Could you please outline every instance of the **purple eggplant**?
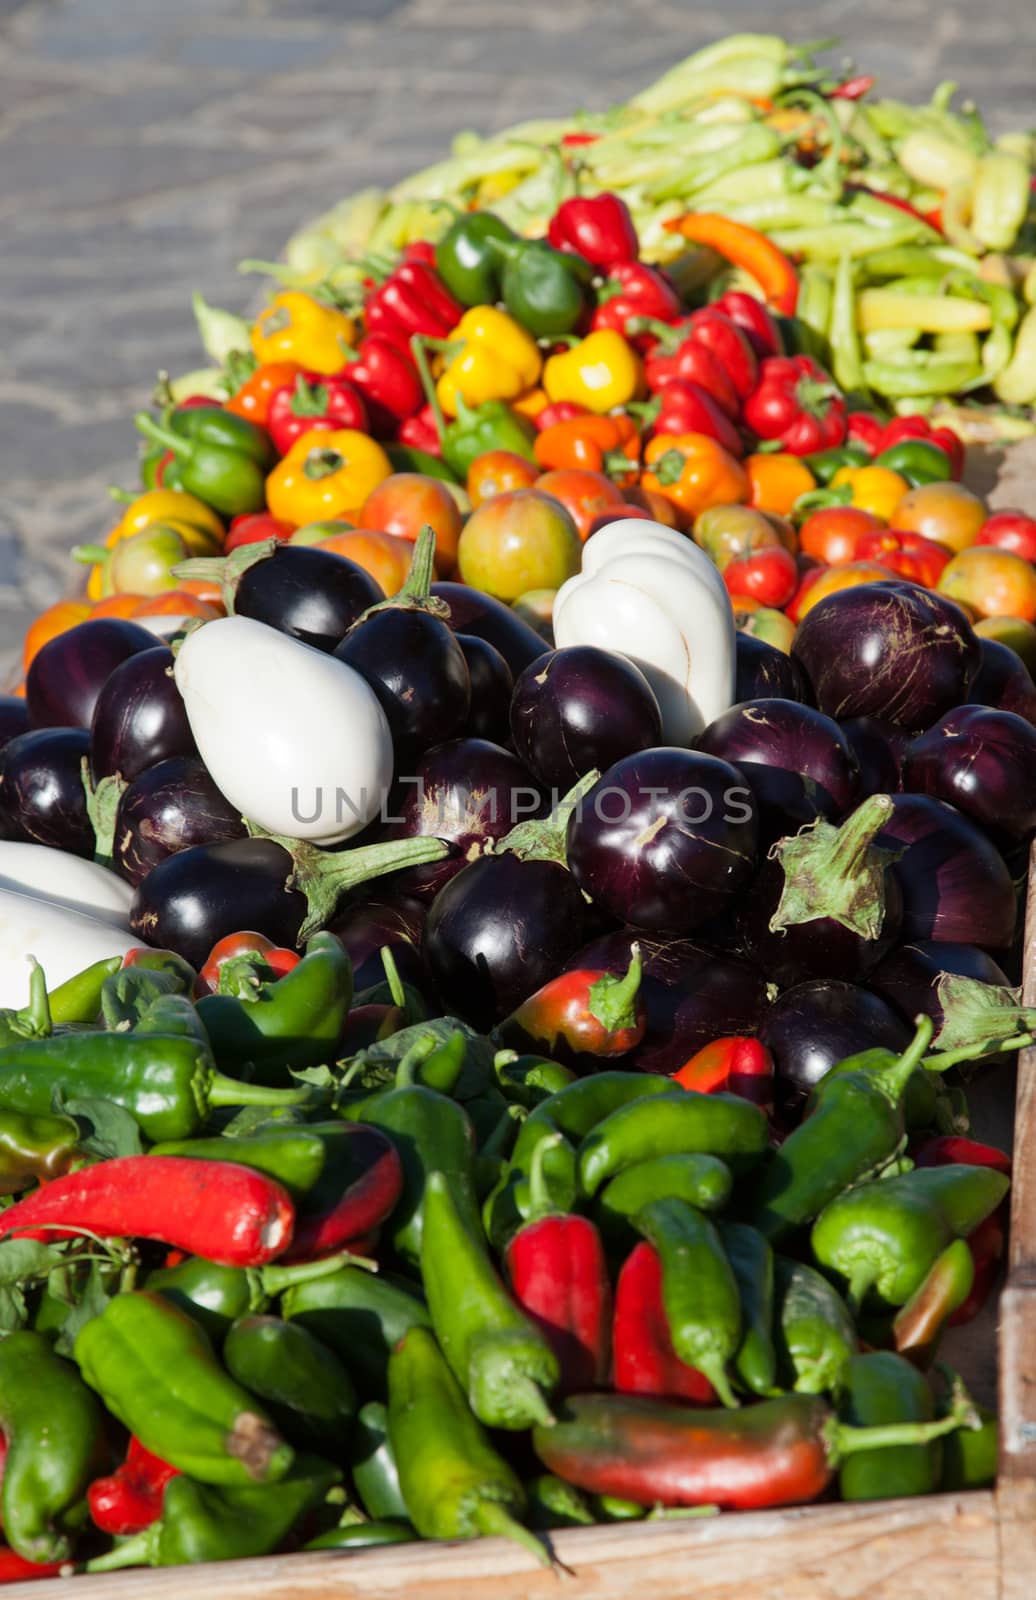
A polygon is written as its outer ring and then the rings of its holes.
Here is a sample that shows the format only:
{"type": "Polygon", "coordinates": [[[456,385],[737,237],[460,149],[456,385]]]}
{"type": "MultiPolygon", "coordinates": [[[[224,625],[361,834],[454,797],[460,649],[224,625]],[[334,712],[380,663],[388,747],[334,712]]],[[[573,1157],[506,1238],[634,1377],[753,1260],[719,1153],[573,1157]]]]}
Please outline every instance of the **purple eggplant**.
{"type": "Polygon", "coordinates": [[[332,652],[362,613],[385,598],[374,578],[349,559],[316,546],[278,544],[269,555],[250,564],[238,579],[234,600],[234,612],[267,624],[318,649],[332,652]]]}
{"type": "Polygon", "coordinates": [[[459,734],[467,720],[471,699],[470,677],[462,649],[445,622],[425,611],[395,605],[374,611],[353,626],[332,653],[360,674],[371,686],[385,712],[393,740],[397,773],[420,753],[459,734]]]}
{"type": "Polygon", "coordinates": [[[514,677],[508,664],[499,650],[485,639],[461,633],[455,635],[468,667],[470,686],[470,709],[463,733],[467,737],[489,740],[498,743],[510,739],[509,710],[514,684],[514,677]]]}
{"type": "Polygon", "coordinates": [[[173,657],[171,650],[160,646],[130,657],[112,672],[98,697],[91,728],[91,766],[95,781],[119,773],[128,783],[147,769],[166,759],[198,755],[183,703],[172,673],[173,657]]]}
{"type": "Polygon", "coordinates": [[[423,952],[445,1009],[485,1032],[516,1009],[520,1003],[557,974],[585,940],[586,922],[583,897],[572,875],[556,861],[522,858],[507,851],[474,861],[450,881],[432,903],[424,931],[423,952]]]}
{"type": "Polygon", "coordinates": [[[0,695],[0,750],[16,736],[28,731],[30,726],[28,709],[24,697],[9,695],[0,695]]]}
{"type": "Polygon", "coordinates": [[[431,594],[447,602],[450,613],[447,622],[452,631],[485,639],[500,651],[516,678],[531,662],[548,653],[549,647],[542,637],[510,608],[482,591],[455,582],[439,582],[432,585],[431,594]]]}
{"type": "Polygon", "coordinates": [[[126,788],[119,801],[114,834],[113,868],[135,886],[168,857],[188,848],[245,839],[246,829],[236,808],[223,796],[199,758],[186,756],[169,758],[142,772],[126,788]]]}
{"type": "Polygon", "coordinates": [[[740,926],[746,952],[768,979],[784,987],[815,978],[834,978],[859,983],[894,945],[902,922],[902,897],[892,866],[893,853],[875,845],[874,840],[893,808],[888,795],[871,796],[837,828],[822,821],[775,845],[742,902],[740,926]]]}
{"type": "Polygon", "coordinates": [[[735,702],[773,698],[809,703],[812,697],[805,674],[799,664],[789,655],[756,636],[739,629],[736,634],[736,673],[735,702]]]}
{"type": "Polygon", "coordinates": [[[511,735],[518,754],[542,784],[564,796],[587,772],[609,768],[621,759],[660,744],[662,735],[661,713],[654,693],[640,669],[622,655],[591,646],[577,646],[556,650],[524,670],[516,682],[510,710],[511,735]]]}
{"type": "Polygon", "coordinates": [[[936,1038],[947,1020],[947,1010],[939,987],[946,975],[1000,988],[1009,988],[1009,979],[995,960],[976,946],[949,942],[915,941],[900,946],[888,954],[868,977],[869,986],[895,1007],[907,1023],[922,1013],[932,1018],[936,1038]]]}
{"type": "Polygon", "coordinates": [[[973,944],[996,951],[1011,947],[1018,912],[1013,880],[1001,855],[984,833],[952,806],[924,795],[893,795],[893,816],[878,836],[878,845],[903,848],[893,868],[903,894],[903,939],[973,944]]]}
{"type": "Polygon", "coordinates": [[[616,919],[651,932],[687,934],[720,914],[750,879],[755,868],[758,832],[754,798],[736,768],[711,756],[673,747],[661,747],[627,757],[607,770],[571,813],[567,837],[568,862],[575,880],[597,906],[616,919]]]}
{"type": "Polygon", "coordinates": [[[138,883],[130,915],[131,930],[149,944],[173,950],[199,970],[216,942],[227,935],[244,930],[261,932],[280,946],[295,947],[307,909],[306,896],[288,886],[295,866],[290,853],[270,840],[243,838],[224,843],[197,845],[166,857],[138,883]]]}
{"type": "Polygon", "coordinates": [[[1017,714],[1036,727],[1036,685],[1024,663],[1014,650],[999,641],[980,637],[981,665],[971,687],[969,699],[971,703],[1017,714]]]}
{"type": "Polygon", "coordinates": [[[111,673],[135,653],[155,649],[155,637],[149,631],[127,620],[102,618],[80,623],[48,641],[33,658],[26,679],[26,701],[32,727],[90,727],[98,696],[111,673]]]}
{"type": "Polygon", "coordinates": [[[821,710],[836,719],[871,715],[912,730],[927,728],[945,712],[965,701],[980,664],[979,642],[963,611],[944,596],[908,583],[884,582],[844,589],[818,602],[801,621],[792,646],[792,655],[804,669],[821,710]]]}
{"type": "Polygon", "coordinates": [[[430,988],[430,977],[420,949],[426,913],[425,907],[415,901],[382,901],[361,899],[335,916],[327,927],[341,939],[353,966],[354,989],[358,993],[381,984],[386,979],[381,954],[383,947],[391,950],[401,980],[424,993],[430,988]]]}
{"type": "Polygon", "coordinates": [[[5,836],[51,846],[79,856],[93,857],[95,846],[94,831],[89,818],[81,764],[90,751],[89,733],[80,728],[44,728],[17,735],[0,752],[0,811],[5,836]]]}
{"type": "Polygon", "coordinates": [[[814,708],[779,697],[737,704],[710,724],[697,739],[697,748],[738,768],[756,797],[763,840],[768,843],[821,816],[833,820],[851,810],[859,791],[859,768],[846,735],[832,719],[814,708]]]}
{"type": "Polygon", "coordinates": [[[647,1027],[641,1044],[627,1058],[609,1065],[627,1065],[656,1074],[674,1074],[694,1054],[715,1038],[756,1034],[763,1024],[769,1005],[765,977],[746,962],[687,940],[656,940],[634,930],[625,929],[605,935],[579,950],[566,965],[569,970],[595,968],[621,973],[628,969],[632,944],[637,941],[642,949],[643,973],[640,990],[647,1014],[647,1027]]]}
{"type": "Polygon", "coordinates": [[[951,804],[994,836],[1010,842],[1024,840],[1036,829],[1036,728],[1018,715],[977,705],[965,705],[947,713],[909,746],[903,761],[903,788],[911,792],[927,794],[951,804]]]}
{"type": "Polygon", "coordinates": [[[901,1053],[909,1042],[913,1031],[884,998],[852,983],[818,978],[786,990],[773,1002],[764,1022],[760,1038],[774,1056],[776,1075],[776,1103],[784,1121],[794,1121],[813,1088],[837,1062],[876,1046],[901,1053]]]}
{"type": "Polygon", "coordinates": [[[392,891],[429,901],[470,862],[482,855],[490,843],[500,840],[520,821],[544,817],[549,808],[530,773],[515,755],[497,745],[478,739],[457,739],[429,750],[414,764],[413,772],[401,774],[387,805],[388,820],[380,835],[384,838],[438,837],[452,845],[449,858],[429,866],[410,868],[392,878],[392,891]]]}
{"type": "Polygon", "coordinates": [[[910,734],[892,724],[868,717],[844,719],[839,725],[856,757],[860,772],[860,796],[881,793],[890,793],[901,789],[901,759],[910,742],[910,734]]]}

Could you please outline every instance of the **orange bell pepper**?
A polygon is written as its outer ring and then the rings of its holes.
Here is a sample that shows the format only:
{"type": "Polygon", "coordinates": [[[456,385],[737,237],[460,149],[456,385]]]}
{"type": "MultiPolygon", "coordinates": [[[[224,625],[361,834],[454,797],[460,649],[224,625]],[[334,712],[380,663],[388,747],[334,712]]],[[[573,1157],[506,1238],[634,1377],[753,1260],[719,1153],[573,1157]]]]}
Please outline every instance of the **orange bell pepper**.
{"type": "Polygon", "coordinates": [[[579,469],[616,475],[624,482],[634,480],[629,476],[639,460],[640,438],[636,424],[625,414],[610,415],[586,414],[553,424],[538,434],[533,445],[533,453],[538,464],[546,470],[579,469]]]}
{"type": "Polygon", "coordinates": [[[676,435],[658,435],[649,442],[645,452],[645,469],[641,482],[646,489],[662,494],[686,514],[694,516],[714,506],[744,503],[749,499],[750,483],[742,465],[713,438],[704,434],[687,433],[676,435]]]}
{"type": "Polygon", "coordinates": [[[751,454],[742,463],[750,483],[750,505],[761,510],[783,516],[789,515],[799,497],[816,487],[816,479],[801,458],[785,452],[751,454]]]}
{"type": "Polygon", "coordinates": [[[767,305],[780,314],[790,316],[795,314],[798,299],[799,279],[793,263],[771,240],[757,230],[720,214],[692,212],[668,221],[664,224],[667,231],[679,232],[685,239],[710,249],[754,278],[762,290],[767,305]]]}
{"type": "Polygon", "coordinates": [[[270,404],[274,394],[281,388],[294,387],[297,377],[305,370],[296,361],[271,361],[259,365],[226,403],[224,409],[265,427],[268,420],[270,404]]]}

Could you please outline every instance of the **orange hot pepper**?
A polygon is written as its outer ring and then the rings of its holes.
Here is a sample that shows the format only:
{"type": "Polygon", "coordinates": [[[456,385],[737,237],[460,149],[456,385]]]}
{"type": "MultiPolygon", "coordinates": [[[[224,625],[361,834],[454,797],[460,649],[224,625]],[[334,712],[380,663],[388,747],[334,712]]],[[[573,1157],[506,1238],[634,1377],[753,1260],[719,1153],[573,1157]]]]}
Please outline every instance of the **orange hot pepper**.
{"type": "Polygon", "coordinates": [[[263,426],[267,424],[272,396],[281,388],[294,387],[296,379],[304,370],[298,363],[291,361],[274,361],[260,364],[225,405],[224,409],[263,426]]]}
{"type": "Polygon", "coordinates": [[[801,458],[784,452],[750,454],[742,463],[750,483],[750,506],[782,516],[789,515],[799,497],[816,487],[816,479],[801,458]]]}
{"type": "Polygon", "coordinates": [[[609,415],[589,414],[553,424],[538,434],[532,447],[537,463],[546,470],[579,469],[616,475],[624,482],[635,480],[635,469],[640,453],[640,437],[636,424],[625,414],[609,415]]]}
{"type": "Polygon", "coordinates": [[[750,493],[749,479],[741,464],[712,437],[696,432],[676,435],[658,435],[649,442],[645,452],[645,470],[641,479],[645,488],[663,495],[685,513],[694,516],[715,506],[746,503],[750,493]]]}
{"type": "Polygon", "coordinates": [[[742,269],[758,283],[768,306],[782,315],[794,316],[798,300],[799,278],[794,264],[769,238],[754,228],[720,214],[701,212],[692,212],[665,222],[666,231],[678,232],[689,241],[713,250],[731,264],[742,269]]]}

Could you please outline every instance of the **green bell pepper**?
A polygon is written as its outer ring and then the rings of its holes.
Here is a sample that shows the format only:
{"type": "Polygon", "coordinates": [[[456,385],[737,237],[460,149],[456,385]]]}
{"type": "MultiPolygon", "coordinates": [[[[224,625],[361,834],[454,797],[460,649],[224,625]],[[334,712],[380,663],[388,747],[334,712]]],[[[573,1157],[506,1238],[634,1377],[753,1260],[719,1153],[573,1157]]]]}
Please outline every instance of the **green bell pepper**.
{"type": "Polygon", "coordinates": [[[266,469],[272,461],[271,448],[263,430],[223,410],[216,412],[206,408],[191,408],[163,426],[147,412],[138,412],[134,420],[139,432],[174,455],[179,466],[179,485],[228,518],[264,509],[266,469]],[[180,425],[179,417],[200,420],[180,425]]]}
{"type": "Polygon", "coordinates": [[[570,333],[583,316],[587,303],[586,290],[594,273],[591,264],[578,255],[555,250],[548,244],[534,240],[497,240],[492,241],[491,250],[504,262],[500,280],[500,296],[508,313],[535,338],[553,338],[570,333]]]}
{"type": "Polygon", "coordinates": [[[516,242],[516,236],[504,221],[491,212],[479,211],[459,214],[435,248],[435,265],[439,276],[456,299],[466,307],[494,303],[499,299],[502,262],[492,243],[516,242]]]}
{"type": "Polygon", "coordinates": [[[458,393],[457,400],[457,417],[444,428],[442,439],[443,459],[459,480],[465,481],[470,467],[478,457],[492,450],[505,450],[516,454],[534,463],[532,444],[536,431],[534,423],[528,418],[515,411],[502,400],[491,400],[471,409],[458,393]]]}

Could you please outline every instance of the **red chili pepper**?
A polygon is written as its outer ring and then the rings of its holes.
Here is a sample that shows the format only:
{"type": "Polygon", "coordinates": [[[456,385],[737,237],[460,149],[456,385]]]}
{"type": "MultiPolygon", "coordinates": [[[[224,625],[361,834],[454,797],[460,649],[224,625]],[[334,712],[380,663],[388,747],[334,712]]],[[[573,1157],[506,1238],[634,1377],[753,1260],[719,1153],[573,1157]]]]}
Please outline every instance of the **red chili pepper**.
{"type": "Polygon", "coordinates": [[[591,332],[606,329],[618,331],[639,348],[644,349],[653,342],[651,333],[635,333],[626,326],[632,319],[645,317],[665,323],[673,322],[681,313],[679,296],[668,278],[659,270],[637,261],[623,261],[612,267],[603,285],[597,290],[598,302],[590,323],[591,332]]]}
{"type": "Polygon", "coordinates": [[[700,383],[684,380],[674,380],[663,385],[651,426],[654,434],[702,433],[717,440],[729,453],[739,459],[744,455],[744,446],[740,433],[723,407],[700,383]]]}
{"type": "Polygon", "coordinates": [[[922,210],[913,205],[910,201],[885,191],[862,184],[845,184],[847,192],[868,194],[912,217],[941,233],[942,232],[941,213],[938,209],[922,210]]]}
{"type": "MultiPolygon", "coordinates": [[[[548,225],[548,241],[556,249],[580,255],[597,267],[609,271],[621,263],[636,262],[639,255],[639,240],[628,206],[618,195],[608,193],[592,197],[573,197],[562,203],[548,225]]],[[[564,137],[561,143],[571,146],[593,142],[599,136],[592,134],[572,134],[564,137]]]]}
{"type": "Polygon", "coordinates": [[[798,587],[799,575],[794,557],[782,545],[757,550],[750,555],[734,559],[722,571],[725,586],[733,598],[751,598],[765,606],[781,609],[792,597],[798,587]]]}
{"type": "Polygon", "coordinates": [[[220,1264],[245,1267],[260,1266],[283,1253],[291,1239],[295,1216],[293,1203],[282,1186],[264,1174],[228,1161],[197,1161],[183,1156],[122,1156],[58,1177],[7,1209],[0,1219],[0,1233],[51,1241],[87,1230],[102,1236],[154,1239],[220,1264]]]}
{"type": "Polygon", "coordinates": [[[171,1478],[179,1474],[179,1470],[148,1451],[135,1436],[131,1436],[124,1462],[111,1474],[94,1480],[86,1491],[91,1518],[100,1530],[114,1536],[123,1536],[141,1531],[158,1520],[161,1514],[164,1488],[171,1478]]]}
{"type": "Polygon", "coordinates": [[[364,309],[365,324],[368,334],[392,332],[405,334],[408,339],[415,334],[431,338],[445,338],[462,318],[463,308],[450,294],[432,266],[420,261],[403,261],[367,299],[364,309]]]}
{"type": "MultiPolygon", "coordinates": [[[[301,956],[297,951],[277,946],[266,936],[250,929],[225,936],[214,945],[200,971],[196,988],[200,994],[217,992],[220,984],[220,971],[225,963],[243,957],[253,958],[257,968],[265,968],[275,977],[282,977],[299,963],[301,956]]],[[[256,520],[260,520],[263,514],[256,514],[256,520]]]]}
{"type": "Polygon", "coordinates": [[[831,376],[810,357],[769,358],[761,364],[758,383],[745,401],[743,413],[745,422],[761,439],[778,441],[783,449],[800,456],[806,456],[840,445],[846,437],[846,405],[831,376]]]}
{"type": "Polygon", "coordinates": [[[872,455],[876,455],[881,447],[880,443],[885,429],[885,424],[871,413],[855,411],[847,414],[847,427],[846,442],[863,447],[872,455]]]}
{"type": "Polygon", "coordinates": [[[767,308],[757,297],[742,291],[729,290],[712,303],[712,309],[720,311],[745,333],[756,355],[760,360],[785,354],[780,328],[767,308]]]}
{"type": "Polygon", "coordinates": [[[292,1241],[280,1258],[283,1262],[313,1261],[349,1247],[380,1224],[393,1211],[402,1191],[403,1175],[400,1159],[394,1144],[381,1130],[356,1124],[335,1135],[329,1147],[329,1158],[334,1160],[334,1180],[338,1191],[327,1209],[308,1216],[303,1208],[297,1218],[292,1241]]]}
{"type": "Polygon", "coordinates": [[[751,1036],[729,1036],[712,1041],[693,1056],[673,1076],[674,1081],[685,1089],[706,1093],[731,1092],[766,1107],[772,1104],[775,1067],[771,1053],[759,1040],[751,1036]]]}
{"type": "Polygon", "coordinates": [[[348,379],[340,375],[326,376],[313,372],[305,372],[288,385],[275,392],[270,401],[267,425],[275,448],[282,457],[304,433],[315,430],[328,431],[341,428],[368,432],[368,416],[360,392],[348,379]]]}
{"type": "Polygon", "coordinates": [[[440,458],[442,454],[442,444],[434,412],[430,404],[426,404],[414,415],[401,422],[395,433],[399,443],[421,450],[440,458]]]}
{"type": "Polygon", "coordinates": [[[830,91],[828,98],[832,99],[855,100],[862,98],[873,88],[877,80],[874,75],[862,74],[848,79],[830,91]]]}
{"type": "Polygon", "coordinates": [[[856,547],[856,559],[876,561],[903,578],[929,588],[935,587],[942,572],[954,555],[951,550],[913,531],[882,528],[861,535],[856,547]]]}
{"type": "Polygon", "coordinates": [[[363,396],[372,435],[379,439],[392,438],[399,423],[419,412],[424,398],[417,369],[411,357],[408,344],[382,334],[370,334],[360,342],[355,359],[344,367],[340,375],[354,385],[363,396]]]}
{"type": "Polygon", "coordinates": [[[586,1055],[603,1059],[624,1055],[642,1041],[646,1025],[646,1010],[639,992],[642,974],[642,959],[639,944],[632,945],[629,968],[622,977],[603,969],[576,969],[559,975],[526,999],[499,1027],[500,1038],[511,1048],[543,1051],[561,1062],[586,1055]]]}
{"type": "Polygon", "coordinates": [[[617,1284],[612,1332],[614,1388],[620,1393],[684,1400],[707,1406],[715,1400],[715,1392],[705,1375],[682,1361],[674,1352],[662,1298],[662,1265],[654,1248],[644,1240],[635,1247],[622,1267],[617,1284]]]}
{"type": "Polygon", "coordinates": [[[228,554],[240,547],[274,538],[283,541],[289,540],[295,530],[294,525],[265,512],[236,516],[232,521],[224,542],[223,553],[228,554]]]}
{"type": "Polygon", "coordinates": [[[575,147],[584,146],[595,142],[602,136],[598,133],[575,131],[563,135],[560,142],[563,147],[575,147]]]}
{"type": "Polygon", "coordinates": [[[601,1239],[593,1222],[584,1216],[559,1212],[551,1204],[543,1173],[543,1159],[561,1135],[539,1142],[531,1161],[529,1179],[531,1198],[530,1218],[506,1246],[505,1263],[515,1297],[540,1326],[556,1354],[561,1371],[558,1395],[583,1392],[604,1384],[608,1373],[612,1306],[607,1262],[601,1239]]]}
{"type": "Polygon", "coordinates": [[[537,431],[541,432],[560,422],[572,420],[577,417],[590,415],[589,409],[575,402],[562,401],[547,405],[538,412],[533,419],[537,431]]]}
{"type": "MultiPolygon", "coordinates": [[[[986,1302],[997,1277],[1005,1249],[1010,1203],[1006,1198],[993,1214],[968,1236],[967,1242],[974,1260],[975,1276],[971,1291],[965,1300],[949,1319],[948,1326],[961,1325],[971,1320],[986,1302]]],[[[1011,1176],[1012,1160],[1008,1153],[996,1147],[958,1135],[933,1136],[911,1154],[916,1166],[965,1165],[988,1167],[1011,1176]]]]}
{"type": "Polygon", "coordinates": [[[33,1563],[7,1547],[0,1546],[0,1584],[31,1581],[56,1577],[73,1570],[68,1562],[42,1563],[33,1563]]]}

